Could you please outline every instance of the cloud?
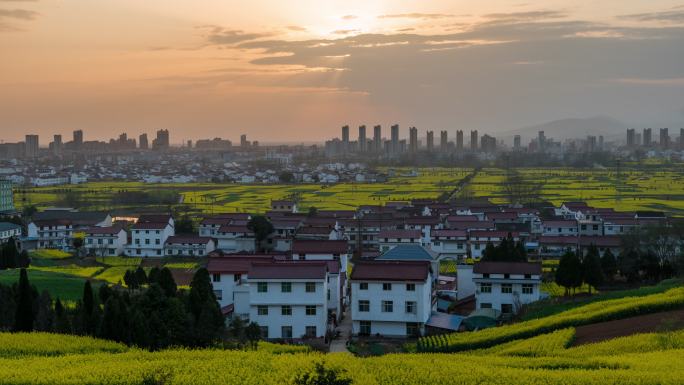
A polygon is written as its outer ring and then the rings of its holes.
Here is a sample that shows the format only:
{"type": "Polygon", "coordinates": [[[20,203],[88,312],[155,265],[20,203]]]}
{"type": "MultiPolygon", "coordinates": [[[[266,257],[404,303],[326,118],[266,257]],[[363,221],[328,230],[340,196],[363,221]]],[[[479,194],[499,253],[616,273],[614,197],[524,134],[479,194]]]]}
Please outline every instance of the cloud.
{"type": "Polygon", "coordinates": [[[341,19],[346,20],[353,20],[358,18],[358,16],[354,15],[346,15],[341,17],[343,18],[341,19]]]}
{"type": "Polygon", "coordinates": [[[0,19],[7,18],[22,20],[33,20],[39,15],[37,12],[28,10],[20,9],[0,9],[0,19]]]}
{"type": "Polygon", "coordinates": [[[360,32],[360,30],[358,29],[340,29],[342,30],[338,30],[332,31],[333,34],[344,35],[356,33],[360,32]]]}
{"type": "Polygon", "coordinates": [[[306,31],[307,30],[305,27],[293,25],[291,26],[287,26],[286,28],[291,31],[300,32],[306,31]]]}
{"type": "Polygon", "coordinates": [[[684,86],[684,77],[680,77],[678,78],[663,78],[659,79],[647,78],[629,78],[611,79],[610,81],[617,83],[624,84],[632,85],[655,86],[676,87],[680,87],[684,86]]]}
{"type": "Polygon", "coordinates": [[[499,21],[510,22],[532,21],[537,20],[543,20],[563,18],[569,16],[565,13],[560,11],[541,10],[539,11],[513,12],[514,13],[495,13],[485,14],[483,17],[487,19],[499,21]]]}
{"type": "Polygon", "coordinates": [[[244,42],[255,40],[273,35],[270,33],[250,33],[239,30],[224,29],[219,27],[212,27],[207,37],[208,42],[212,44],[223,45],[233,45],[244,42]]]}
{"type": "Polygon", "coordinates": [[[677,7],[676,9],[668,11],[645,13],[633,14],[627,15],[623,15],[619,17],[620,19],[629,20],[639,21],[644,22],[653,22],[674,23],[678,24],[680,23],[684,23],[684,10],[678,10],[682,7],[677,7]]]}
{"type": "Polygon", "coordinates": [[[381,15],[377,18],[385,19],[398,18],[421,19],[434,19],[449,18],[457,16],[452,14],[434,13],[404,13],[400,14],[391,14],[381,15]]]}

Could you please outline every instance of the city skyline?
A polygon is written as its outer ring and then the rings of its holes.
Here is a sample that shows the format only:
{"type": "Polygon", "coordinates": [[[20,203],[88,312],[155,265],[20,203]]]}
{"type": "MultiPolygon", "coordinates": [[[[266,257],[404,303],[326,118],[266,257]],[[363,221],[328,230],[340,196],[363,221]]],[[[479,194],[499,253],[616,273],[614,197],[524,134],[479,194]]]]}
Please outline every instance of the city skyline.
{"type": "Polygon", "coordinates": [[[59,4],[46,1],[16,1],[0,0],[0,48],[9,60],[0,61],[0,129],[6,142],[23,140],[25,133],[68,136],[73,130],[85,130],[92,139],[107,139],[115,132],[128,132],[131,138],[163,128],[173,131],[175,140],[220,137],[236,140],[243,133],[260,142],[320,142],[337,134],[340,125],[382,124],[387,130],[396,120],[402,128],[402,138],[409,126],[432,131],[477,130],[499,136],[505,132],[558,119],[609,116],[631,127],[669,127],[675,131],[684,124],[684,78],[679,65],[684,57],[684,6],[680,1],[610,1],[600,2],[558,0],[524,4],[498,0],[476,5],[468,2],[430,1],[418,5],[403,1],[317,3],[303,0],[285,5],[264,0],[250,3],[207,1],[198,6],[179,1],[105,1],[94,4],[80,0],[59,4]]]}

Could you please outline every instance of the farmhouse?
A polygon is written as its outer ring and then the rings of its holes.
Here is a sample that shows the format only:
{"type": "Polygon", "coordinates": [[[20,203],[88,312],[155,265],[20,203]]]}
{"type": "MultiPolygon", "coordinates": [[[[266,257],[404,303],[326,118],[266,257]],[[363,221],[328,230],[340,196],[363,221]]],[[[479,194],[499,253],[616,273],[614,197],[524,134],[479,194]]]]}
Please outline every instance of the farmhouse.
{"type": "Polygon", "coordinates": [[[378,240],[380,251],[385,252],[399,245],[412,244],[416,244],[420,245],[423,237],[421,230],[381,230],[378,236],[378,240]]]}
{"type": "Polygon", "coordinates": [[[112,219],[109,214],[101,212],[81,212],[70,209],[52,209],[34,214],[33,221],[28,224],[27,229],[27,236],[28,240],[35,240],[38,248],[72,250],[72,239],[75,232],[80,232],[92,227],[107,227],[112,225],[112,219]]]}
{"type": "Polygon", "coordinates": [[[223,225],[218,230],[215,236],[217,243],[217,248],[227,253],[242,252],[254,252],[256,247],[255,243],[256,241],[255,235],[252,230],[248,229],[246,225],[223,225]]]}
{"type": "Polygon", "coordinates": [[[179,235],[177,236],[172,236],[168,237],[165,243],[164,248],[166,256],[205,256],[215,250],[215,241],[211,238],[192,235],[179,235]]]}
{"type": "Polygon", "coordinates": [[[544,236],[578,236],[578,224],[576,220],[549,220],[542,222],[543,231],[542,234],[544,236]]]}
{"type": "Polygon", "coordinates": [[[104,227],[93,227],[85,231],[85,244],[84,246],[88,255],[103,256],[116,256],[122,254],[126,245],[128,235],[126,231],[123,227],[116,225],[112,226],[104,227]]]}
{"type": "Polygon", "coordinates": [[[432,310],[432,276],[429,262],[403,261],[374,261],[355,264],[351,278],[351,297],[354,301],[351,305],[352,331],[354,335],[377,335],[400,337],[407,337],[420,335],[425,332],[425,324],[429,320],[432,310]]]}
{"type": "Polygon", "coordinates": [[[0,243],[4,243],[9,239],[13,237],[16,239],[20,237],[22,233],[22,227],[16,224],[8,222],[0,222],[0,243]]]}
{"type": "Polygon", "coordinates": [[[439,254],[439,259],[448,258],[452,258],[459,259],[465,257],[468,251],[467,244],[468,239],[467,232],[462,230],[433,230],[431,234],[431,250],[439,254]]]}
{"type": "Polygon", "coordinates": [[[164,255],[164,246],[167,239],[175,234],[175,221],[171,215],[145,215],[141,216],[131,229],[131,237],[132,243],[126,246],[125,251],[128,256],[145,257],[160,257],[164,255]]]}
{"type": "Polygon", "coordinates": [[[520,310],[522,305],[540,300],[540,289],[542,268],[540,263],[516,262],[477,262],[473,268],[473,280],[477,288],[475,292],[476,309],[495,309],[504,314],[513,314],[520,310]]]}

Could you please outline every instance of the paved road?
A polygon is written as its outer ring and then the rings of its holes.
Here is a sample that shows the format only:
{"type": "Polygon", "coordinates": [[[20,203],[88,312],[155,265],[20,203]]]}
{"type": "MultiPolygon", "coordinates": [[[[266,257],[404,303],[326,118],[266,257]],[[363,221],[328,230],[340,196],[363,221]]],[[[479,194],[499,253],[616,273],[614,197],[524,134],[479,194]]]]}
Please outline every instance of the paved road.
{"type": "Polygon", "coordinates": [[[335,330],[340,332],[340,336],[331,342],[330,348],[330,352],[348,352],[346,347],[346,343],[349,339],[351,335],[352,331],[352,323],[350,315],[345,312],[342,320],[338,325],[335,330]]]}

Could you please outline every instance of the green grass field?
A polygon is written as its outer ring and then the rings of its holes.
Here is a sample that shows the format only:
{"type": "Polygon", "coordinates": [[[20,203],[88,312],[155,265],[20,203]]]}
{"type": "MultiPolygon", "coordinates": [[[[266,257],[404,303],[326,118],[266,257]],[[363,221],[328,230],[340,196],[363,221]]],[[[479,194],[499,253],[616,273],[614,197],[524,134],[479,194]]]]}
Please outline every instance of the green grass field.
{"type": "MultiPolygon", "coordinates": [[[[51,271],[42,271],[29,269],[28,273],[28,277],[31,284],[36,286],[39,291],[47,290],[53,298],[59,298],[66,301],[75,301],[81,299],[83,294],[83,289],[86,279],[84,278],[51,271]]],[[[10,270],[0,271],[0,283],[7,285],[11,285],[19,281],[19,270],[10,270]]]]}

